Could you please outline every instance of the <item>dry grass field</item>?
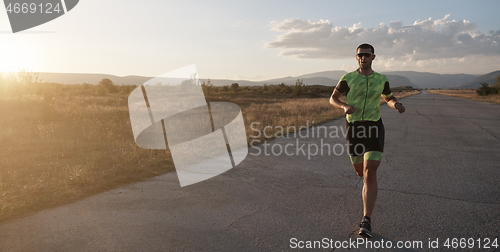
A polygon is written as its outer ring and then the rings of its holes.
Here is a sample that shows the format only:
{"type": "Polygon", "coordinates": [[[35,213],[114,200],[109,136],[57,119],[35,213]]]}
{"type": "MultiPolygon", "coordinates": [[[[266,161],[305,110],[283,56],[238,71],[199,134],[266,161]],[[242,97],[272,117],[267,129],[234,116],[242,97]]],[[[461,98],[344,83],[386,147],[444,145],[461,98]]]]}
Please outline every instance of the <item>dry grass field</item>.
{"type": "MultiPolygon", "coordinates": [[[[129,117],[127,99],[134,86],[121,86],[112,93],[108,93],[99,86],[85,85],[64,85],[44,83],[17,84],[7,83],[0,84],[0,161],[0,222],[22,217],[41,210],[73,202],[88,196],[127,184],[175,170],[169,152],[164,150],[147,150],[139,147],[134,143],[129,117]]],[[[259,122],[262,128],[268,125],[287,127],[317,124],[343,116],[341,111],[330,106],[327,99],[333,87],[322,93],[306,93],[293,97],[288,94],[272,94],[249,89],[233,92],[217,92],[207,96],[207,101],[231,101],[241,106],[249,138],[253,133],[249,126],[253,122],[259,122]]],[[[415,94],[409,92],[398,96],[415,94]]]]}
{"type": "Polygon", "coordinates": [[[462,98],[474,100],[491,103],[500,104],[500,94],[492,94],[485,96],[479,96],[474,89],[465,89],[463,90],[428,90],[429,92],[437,94],[448,95],[462,98]]]}
{"type": "Polygon", "coordinates": [[[0,154],[0,221],[23,216],[31,212],[63,204],[134,181],[171,171],[173,167],[165,151],[142,149],[136,146],[132,136],[128,115],[126,95],[92,96],[71,95],[63,91],[50,102],[33,97],[22,97],[0,100],[1,111],[0,132],[1,149],[0,154]]]}

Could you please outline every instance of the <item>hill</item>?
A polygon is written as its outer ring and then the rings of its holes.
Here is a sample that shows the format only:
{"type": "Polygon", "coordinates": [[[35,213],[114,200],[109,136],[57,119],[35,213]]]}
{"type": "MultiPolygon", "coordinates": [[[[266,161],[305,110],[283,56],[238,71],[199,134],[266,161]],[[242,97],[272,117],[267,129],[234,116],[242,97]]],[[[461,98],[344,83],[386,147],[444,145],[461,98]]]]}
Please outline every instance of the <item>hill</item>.
{"type": "Polygon", "coordinates": [[[418,88],[416,87],[418,86],[413,83],[406,77],[400,75],[396,75],[386,74],[387,77],[391,87],[412,86],[410,87],[418,88]]]}
{"type": "Polygon", "coordinates": [[[90,84],[97,85],[102,79],[107,78],[111,80],[116,84],[119,85],[123,84],[128,85],[140,85],[153,77],[135,76],[127,76],[121,77],[113,75],[105,74],[98,74],[76,73],[53,73],[39,72],[38,75],[42,82],[56,83],[65,84],[81,84],[86,83],[90,84]]]}
{"type": "Polygon", "coordinates": [[[461,74],[438,74],[425,72],[405,71],[393,71],[391,72],[385,72],[382,74],[391,74],[403,76],[407,78],[419,88],[440,88],[444,89],[452,87],[472,80],[477,77],[477,75],[461,74]]]}
{"type": "Polygon", "coordinates": [[[272,85],[277,85],[283,83],[287,85],[294,85],[299,78],[304,84],[309,85],[335,86],[337,84],[338,80],[339,79],[333,79],[323,76],[315,75],[310,73],[309,77],[304,77],[304,75],[295,77],[290,77],[292,76],[282,78],[274,79],[263,81],[261,81],[255,85],[261,85],[265,84],[272,85]]]}
{"type": "Polygon", "coordinates": [[[302,75],[295,77],[297,78],[304,79],[309,78],[320,77],[324,77],[335,80],[339,80],[343,75],[347,73],[346,71],[336,70],[332,71],[326,71],[318,72],[307,74],[302,75]]]}
{"type": "MultiPolygon", "coordinates": [[[[283,83],[289,85],[294,85],[298,79],[302,80],[306,85],[312,85],[333,86],[337,85],[339,79],[348,72],[342,71],[324,71],[308,74],[306,74],[294,77],[290,76],[282,78],[268,80],[259,82],[260,83],[254,83],[254,85],[263,85],[261,84],[275,85],[283,83]]],[[[403,76],[399,75],[388,74],[387,76],[392,86],[410,86],[417,87],[409,79],[403,76]]]]}
{"type": "Polygon", "coordinates": [[[499,71],[495,71],[478,77],[468,82],[456,86],[456,88],[461,88],[465,89],[472,88],[476,88],[481,87],[481,83],[486,83],[490,85],[490,86],[493,85],[497,84],[497,77],[500,76],[500,69],[499,71]]]}
{"type": "MultiPolygon", "coordinates": [[[[241,86],[258,86],[266,84],[269,85],[277,85],[283,83],[287,85],[294,85],[298,79],[302,80],[307,85],[335,86],[340,78],[347,72],[344,71],[324,71],[294,77],[290,76],[282,78],[273,79],[262,81],[234,80],[224,79],[210,79],[211,83],[216,86],[228,86],[233,83],[237,83],[241,86]]],[[[49,82],[65,84],[78,84],[87,83],[97,85],[102,79],[107,78],[111,80],[116,84],[135,85],[140,85],[153,77],[137,76],[126,76],[122,77],[108,74],[94,74],[72,73],[49,73],[39,72],[39,78],[44,82],[49,82]]],[[[416,86],[403,76],[394,75],[388,75],[392,87],[393,86],[416,86]]],[[[201,81],[207,83],[209,79],[201,79],[201,81]]]]}
{"type": "MultiPolygon", "coordinates": [[[[233,83],[237,83],[241,86],[251,86],[260,85],[259,83],[251,81],[245,80],[238,80],[220,79],[210,79],[210,81],[214,86],[229,86],[233,83]]],[[[203,78],[199,80],[203,83],[208,83],[208,81],[209,79],[203,79],[203,78]]]]}
{"type": "MultiPolygon", "coordinates": [[[[411,86],[417,88],[474,88],[479,86],[482,81],[493,85],[496,81],[496,76],[500,75],[500,71],[493,72],[482,76],[466,74],[438,74],[425,72],[405,71],[392,71],[390,72],[381,72],[388,77],[392,87],[403,86],[411,86]]],[[[291,76],[261,81],[236,80],[224,79],[210,79],[214,86],[228,86],[233,83],[237,83],[241,86],[246,86],[275,85],[283,83],[287,85],[294,85],[298,78],[302,80],[304,84],[309,85],[335,86],[343,74],[347,73],[344,71],[323,71],[314,73],[299,75],[295,77],[291,76]]],[[[38,73],[43,82],[51,82],[65,84],[78,84],[87,83],[97,85],[102,79],[107,78],[119,85],[123,84],[128,85],[140,85],[153,77],[142,76],[118,76],[106,74],[57,73],[38,73]]],[[[206,83],[209,79],[200,79],[206,83]]]]}

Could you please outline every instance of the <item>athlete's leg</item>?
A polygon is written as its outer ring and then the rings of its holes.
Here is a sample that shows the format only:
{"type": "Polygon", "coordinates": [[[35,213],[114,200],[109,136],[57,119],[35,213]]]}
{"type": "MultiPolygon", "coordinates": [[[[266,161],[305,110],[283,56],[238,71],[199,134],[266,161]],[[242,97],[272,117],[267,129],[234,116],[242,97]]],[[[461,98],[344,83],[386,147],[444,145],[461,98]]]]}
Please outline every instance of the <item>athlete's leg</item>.
{"type": "Polygon", "coordinates": [[[364,184],[362,194],[363,203],[364,211],[364,216],[371,217],[374,207],[378,192],[377,175],[377,170],[381,162],[382,154],[383,153],[374,151],[365,153],[365,159],[363,165],[364,184]]]}
{"type": "MultiPolygon", "coordinates": [[[[360,224],[360,228],[359,235],[366,237],[372,237],[371,230],[371,218],[378,192],[377,174],[377,170],[381,162],[384,143],[384,129],[381,119],[375,125],[377,130],[374,135],[370,133],[365,146],[368,151],[364,153],[363,174],[364,183],[362,192],[363,206],[363,212],[364,216],[362,221],[360,224]]],[[[368,127],[371,129],[372,125],[368,127]]]]}
{"type": "Polygon", "coordinates": [[[371,217],[374,207],[378,192],[377,176],[376,172],[380,164],[380,161],[372,160],[365,160],[364,165],[364,184],[362,194],[364,210],[364,216],[371,217]]]}

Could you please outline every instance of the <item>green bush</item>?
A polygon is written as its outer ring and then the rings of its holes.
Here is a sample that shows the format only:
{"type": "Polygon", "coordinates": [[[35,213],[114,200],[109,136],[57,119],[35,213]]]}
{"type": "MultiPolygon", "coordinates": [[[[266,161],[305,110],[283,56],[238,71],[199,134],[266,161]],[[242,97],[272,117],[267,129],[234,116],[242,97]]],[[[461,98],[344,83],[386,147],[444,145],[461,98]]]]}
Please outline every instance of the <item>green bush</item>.
{"type": "Polygon", "coordinates": [[[480,96],[486,96],[492,94],[498,94],[500,88],[496,86],[490,86],[486,83],[481,83],[482,87],[476,89],[476,93],[480,96]]]}

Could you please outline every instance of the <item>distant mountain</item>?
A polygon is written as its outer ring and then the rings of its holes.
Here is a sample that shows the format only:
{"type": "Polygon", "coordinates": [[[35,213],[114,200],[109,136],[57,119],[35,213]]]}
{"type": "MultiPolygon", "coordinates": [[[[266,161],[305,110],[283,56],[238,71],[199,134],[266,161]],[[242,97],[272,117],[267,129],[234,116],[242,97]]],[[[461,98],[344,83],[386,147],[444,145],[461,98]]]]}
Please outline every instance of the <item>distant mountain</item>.
{"type": "Polygon", "coordinates": [[[470,81],[478,76],[477,75],[461,74],[438,74],[425,72],[405,71],[394,71],[390,72],[384,72],[383,74],[399,75],[407,78],[419,88],[448,88],[470,81]]]}
{"type": "MultiPolygon", "coordinates": [[[[211,83],[216,86],[228,86],[233,83],[237,83],[241,86],[260,86],[265,84],[270,85],[277,85],[283,83],[287,85],[294,85],[299,78],[305,85],[312,85],[335,86],[340,78],[347,72],[343,71],[324,71],[314,73],[306,74],[294,77],[290,76],[282,78],[273,79],[262,81],[234,80],[224,79],[210,79],[211,83]]],[[[97,85],[101,80],[105,78],[109,79],[118,85],[140,85],[154,77],[136,76],[126,76],[122,77],[108,74],[94,74],[72,73],[48,73],[40,72],[39,77],[42,82],[49,82],[65,84],[80,84],[87,83],[97,85]]],[[[392,87],[393,86],[415,86],[407,79],[402,76],[394,75],[388,75],[392,87]]],[[[202,82],[207,83],[209,79],[200,79],[202,82]]]]}
{"type": "MultiPolygon", "coordinates": [[[[284,83],[288,85],[294,85],[298,79],[302,80],[304,84],[309,85],[314,85],[333,86],[337,85],[339,79],[348,72],[342,71],[322,71],[324,72],[319,72],[292,77],[291,76],[282,78],[263,81],[263,83],[270,84],[277,84],[284,83]]],[[[392,87],[406,86],[410,86],[417,87],[409,79],[400,75],[386,74],[392,87]]]]}
{"type": "Polygon", "coordinates": [[[203,83],[208,83],[208,80],[210,80],[210,83],[215,86],[229,86],[233,83],[238,83],[240,87],[241,86],[256,86],[261,85],[260,83],[246,80],[237,80],[219,79],[201,79],[199,80],[203,83]]]}
{"type": "Polygon", "coordinates": [[[481,83],[486,83],[490,85],[494,85],[497,84],[497,77],[500,76],[500,69],[499,71],[495,71],[478,77],[468,82],[456,86],[456,88],[476,88],[481,87],[481,83]]]}
{"type": "Polygon", "coordinates": [[[335,80],[339,80],[343,75],[347,73],[346,71],[336,70],[332,71],[326,71],[318,72],[307,74],[302,75],[295,77],[297,78],[304,79],[309,78],[320,77],[324,77],[335,80]]]}
{"type": "Polygon", "coordinates": [[[415,88],[417,88],[417,86],[413,83],[406,77],[399,75],[394,75],[386,74],[387,77],[391,87],[392,87],[411,86],[415,88]]]}
{"type": "Polygon", "coordinates": [[[118,85],[124,84],[127,85],[140,85],[153,77],[135,76],[129,76],[121,77],[113,75],[105,74],[97,74],[75,73],[51,73],[39,72],[38,75],[42,82],[47,82],[65,84],[81,84],[86,83],[96,85],[103,79],[106,78],[110,79],[114,83],[118,85]]]}
{"type": "MultiPolygon", "coordinates": [[[[481,82],[492,84],[496,83],[496,76],[500,75],[500,71],[493,72],[482,76],[478,75],[460,74],[440,74],[410,71],[393,71],[391,72],[381,72],[389,78],[391,87],[404,86],[412,86],[416,88],[472,88],[480,86],[481,82]]],[[[323,71],[291,77],[291,76],[280,78],[261,81],[236,80],[220,79],[211,79],[212,84],[216,86],[227,86],[237,82],[241,86],[246,86],[275,85],[283,83],[287,85],[294,85],[298,79],[302,80],[305,85],[314,85],[335,86],[340,78],[347,72],[343,71],[323,71]]],[[[116,84],[135,85],[139,85],[154,77],[138,76],[126,76],[122,77],[106,74],[90,74],[68,73],[39,73],[39,77],[44,82],[51,82],[65,84],[80,84],[85,83],[94,84],[98,84],[102,79],[107,78],[111,80],[116,84]]],[[[206,83],[209,79],[200,79],[206,83]]]]}
{"type": "MultiPolygon", "coordinates": [[[[271,85],[275,85],[283,83],[288,85],[295,84],[297,77],[288,76],[286,77],[273,79],[262,81],[257,81],[261,84],[260,85],[266,84],[271,85]]],[[[258,83],[257,85],[259,85],[258,83]]]]}
{"type": "Polygon", "coordinates": [[[295,77],[287,77],[275,79],[268,80],[264,81],[260,81],[258,85],[268,84],[269,85],[277,85],[283,83],[287,85],[295,85],[297,80],[301,80],[305,85],[317,85],[330,86],[334,86],[338,83],[338,79],[340,79],[340,77],[337,79],[333,79],[323,76],[313,74],[309,74],[310,77],[304,77],[304,75],[299,76],[295,77]]]}

